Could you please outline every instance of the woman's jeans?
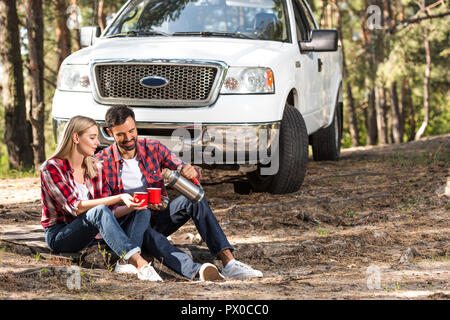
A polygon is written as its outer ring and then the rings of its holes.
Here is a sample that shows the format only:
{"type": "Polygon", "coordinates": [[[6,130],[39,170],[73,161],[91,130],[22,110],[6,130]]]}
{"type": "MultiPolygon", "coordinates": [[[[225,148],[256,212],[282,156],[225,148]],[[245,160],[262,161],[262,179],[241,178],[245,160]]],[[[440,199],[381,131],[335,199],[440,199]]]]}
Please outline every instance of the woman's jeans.
{"type": "Polygon", "coordinates": [[[180,196],[169,203],[169,207],[166,210],[154,213],[151,218],[151,225],[144,234],[142,249],[161,261],[166,266],[189,279],[193,279],[202,265],[195,262],[184,252],[174,246],[165,238],[183,226],[191,217],[200,235],[208,247],[213,257],[217,257],[220,252],[226,249],[233,250],[210,207],[205,198],[197,204],[194,204],[184,196],[180,196]]]}
{"type": "Polygon", "coordinates": [[[75,220],[68,224],[58,224],[46,229],[45,238],[48,245],[52,250],[58,253],[67,252],[78,252],[90,246],[99,232],[108,246],[113,250],[116,255],[126,260],[136,253],[141,252],[140,247],[142,243],[143,235],[146,228],[149,224],[150,216],[150,210],[135,211],[122,219],[122,227],[110,209],[104,205],[99,205],[78,216],[75,220]]]}

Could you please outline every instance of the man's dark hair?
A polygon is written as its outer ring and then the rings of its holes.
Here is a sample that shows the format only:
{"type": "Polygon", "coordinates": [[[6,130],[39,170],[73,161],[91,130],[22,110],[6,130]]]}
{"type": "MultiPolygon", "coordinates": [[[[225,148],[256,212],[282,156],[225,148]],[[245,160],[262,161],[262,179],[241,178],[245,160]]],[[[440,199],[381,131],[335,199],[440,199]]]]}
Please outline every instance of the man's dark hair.
{"type": "Polygon", "coordinates": [[[119,105],[121,106],[113,106],[108,109],[106,113],[105,118],[106,126],[109,128],[123,124],[130,115],[134,121],[135,119],[135,115],[133,110],[127,106],[123,105],[119,105]]]}

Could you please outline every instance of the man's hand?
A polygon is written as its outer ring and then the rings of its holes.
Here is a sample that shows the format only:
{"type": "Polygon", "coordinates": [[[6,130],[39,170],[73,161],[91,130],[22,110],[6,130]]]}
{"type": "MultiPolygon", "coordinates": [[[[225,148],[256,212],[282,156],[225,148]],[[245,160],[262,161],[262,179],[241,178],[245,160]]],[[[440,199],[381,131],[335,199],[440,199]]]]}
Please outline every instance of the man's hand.
{"type": "Polygon", "coordinates": [[[169,198],[164,196],[162,196],[162,200],[166,203],[153,204],[148,204],[148,208],[154,211],[152,212],[157,215],[158,211],[165,210],[167,207],[169,202],[169,198]]]}
{"type": "Polygon", "coordinates": [[[148,204],[148,208],[152,210],[159,211],[160,211],[162,207],[162,203],[158,203],[160,204],[148,204]]]}
{"type": "Polygon", "coordinates": [[[183,168],[182,167],[181,174],[188,179],[191,180],[194,178],[198,178],[198,173],[194,167],[190,164],[186,164],[183,168]]]}

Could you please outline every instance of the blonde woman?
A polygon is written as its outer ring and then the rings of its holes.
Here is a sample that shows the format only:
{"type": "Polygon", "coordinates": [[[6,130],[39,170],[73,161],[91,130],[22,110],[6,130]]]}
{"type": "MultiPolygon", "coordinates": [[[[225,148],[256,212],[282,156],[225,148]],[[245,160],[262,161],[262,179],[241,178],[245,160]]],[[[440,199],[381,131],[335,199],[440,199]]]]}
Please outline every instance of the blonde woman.
{"type": "Polygon", "coordinates": [[[143,233],[149,224],[150,216],[150,210],[137,210],[123,230],[111,208],[123,203],[129,208],[138,209],[140,203],[135,203],[130,195],[125,193],[113,196],[108,196],[108,188],[105,176],[101,168],[93,156],[99,144],[98,137],[98,128],[95,121],[89,118],[81,116],[71,118],[67,125],[55,152],[41,167],[42,225],[45,229],[45,238],[48,245],[54,252],[77,252],[89,246],[99,232],[108,246],[123,260],[126,264],[117,263],[115,271],[120,272],[137,274],[140,280],[162,281],[152,266],[140,255],[143,233]],[[126,232],[126,228],[131,229],[126,232]]]}

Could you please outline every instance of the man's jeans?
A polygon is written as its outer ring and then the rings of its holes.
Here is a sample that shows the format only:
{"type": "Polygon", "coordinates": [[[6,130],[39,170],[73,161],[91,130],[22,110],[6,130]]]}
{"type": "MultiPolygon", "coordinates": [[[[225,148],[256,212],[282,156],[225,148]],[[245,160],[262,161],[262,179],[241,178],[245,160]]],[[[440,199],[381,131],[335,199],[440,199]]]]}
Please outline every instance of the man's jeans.
{"type": "Polygon", "coordinates": [[[132,213],[122,223],[122,228],[110,209],[104,205],[99,205],[78,216],[76,219],[69,224],[57,224],[47,229],[45,233],[45,238],[48,245],[52,250],[59,253],[64,252],[78,252],[86,248],[95,243],[94,238],[99,232],[108,246],[119,256],[127,260],[133,255],[141,251],[140,249],[143,233],[142,226],[148,226],[150,218],[150,210],[136,211],[132,213]]]}
{"type": "Polygon", "coordinates": [[[117,219],[120,225],[130,239],[133,244],[138,247],[142,247],[143,236],[150,223],[151,214],[150,210],[146,209],[147,210],[137,210],[117,219]]]}
{"type": "Polygon", "coordinates": [[[165,210],[153,214],[151,218],[151,224],[144,234],[142,249],[161,261],[165,265],[176,272],[190,279],[194,278],[201,266],[201,264],[195,262],[184,252],[174,246],[165,238],[183,226],[191,217],[200,235],[205,242],[214,258],[222,251],[226,249],[233,250],[210,207],[205,198],[198,204],[194,204],[184,196],[180,196],[169,203],[169,207],[165,210]]]}

